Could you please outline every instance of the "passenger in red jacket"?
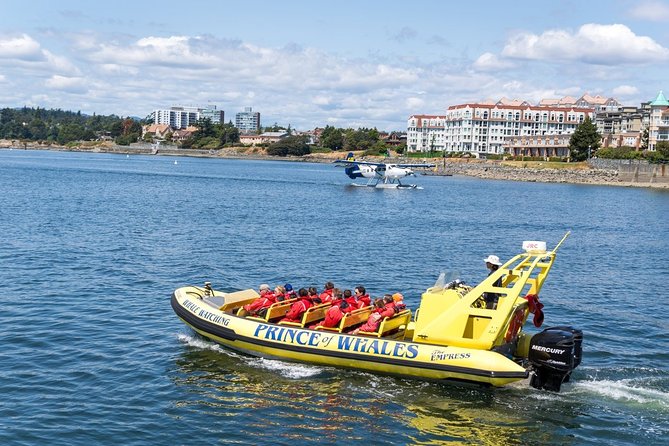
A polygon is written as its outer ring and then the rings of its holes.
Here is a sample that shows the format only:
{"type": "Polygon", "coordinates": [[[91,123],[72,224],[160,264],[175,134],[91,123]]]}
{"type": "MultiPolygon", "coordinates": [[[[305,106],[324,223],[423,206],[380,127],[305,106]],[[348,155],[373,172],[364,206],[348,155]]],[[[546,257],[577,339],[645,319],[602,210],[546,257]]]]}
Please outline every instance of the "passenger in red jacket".
{"type": "Polygon", "coordinates": [[[316,326],[320,326],[332,328],[337,327],[346,312],[350,312],[350,307],[347,301],[343,299],[343,296],[340,296],[340,298],[334,301],[331,306],[327,311],[324,320],[309,328],[315,328],[316,326]]]}
{"type": "Polygon", "coordinates": [[[348,306],[345,312],[351,312],[354,310],[358,308],[358,303],[356,299],[351,290],[347,289],[343,292],[343,297],[346,302],[347,302],[348,306]]]}
{"type": "Polygon", "coordinates": [[[294,303],[292,305],[290,309],[282,321],[293,322],[301,323],[302,316],[307,309],[313,306],[313,304],[308,292],[306,288],[300,288],[298,292],[298,300],[294,303]]]}
{"type": "Polygon", "coordinates": [[[318,304],[322,303],[321,301],[317,290],[316,287],[310,287],[307,289],[309,297],[313,305],[314,304],[318,304]]]}
{"type": "Polygon", "coordinates": [[[363,308],[371,305],[371,301],[370,296],[366,294],[366,290],[364,286],[359,285],[355,287],[354,291],[357,304],[357,308],[363,308]]]}
{"type": "Polygon", "coordinates": [[[386,294],[383,299],[384,303],[384,308],[388,310],[392,310],[393,314],[398,312],[394,301],[392,295],[388,294],[386,294]]]}
{"type": "Polygon", "coordinates": [[[269,285],[265,284],[261,284],[259,288],[259,292],[260,296],[251,303],[243,306],[238,315],[244,317],[250,315],[256,315],[262,310],[269,307],[276,302],[276,298],[274,294],[270,289],[269,285]]]}
{"type": "Polygon", "coordinates": [[[324,290],[319,296],[319,297],[322,303],[332,302],[334,299],[333,293],[334,289],[334,285],[333,282],[329,281],[325,283],[324,290]]]}
{"type": "Polygon", "coordinates": [[[402,294],[398,292],[393,294],[392,297],[395,303],[395,307],[397,312],[401,312],[407,308],[403,300],[403,296],[402,294]]]}
{"type": "Polygon", "coordinates": [[[352,332],[352,334],[357,334],[361,331],[370,332],[375,332],[378,330],[381,323],[385,317],[392,317],[395,313],[393,309],[386,308],[383,299],[378,299],[374,301],[375,308],[370,315],[366,323],[361,326],[357,329],[352,332]]]}

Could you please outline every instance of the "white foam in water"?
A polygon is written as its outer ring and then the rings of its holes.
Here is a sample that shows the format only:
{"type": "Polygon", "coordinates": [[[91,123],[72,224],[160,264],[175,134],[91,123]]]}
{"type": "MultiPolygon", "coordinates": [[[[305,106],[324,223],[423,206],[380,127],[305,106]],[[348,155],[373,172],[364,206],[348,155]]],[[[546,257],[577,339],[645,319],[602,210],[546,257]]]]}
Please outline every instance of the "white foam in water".
{"type": "Polygon", "coordinates": [[[252,363],[266,369],[276,372],[285,377],[293,379],[298,379],[311,377],[317,375],[323,371],[319,367],[284,362],[279,360],[273,360],[261,358],[253,358],[252,363]]]}
{"type": "Polygon", "coordinates": [[[187,345],[193,347],[205,350],[209,350],[228,353],[228,351],[222,348],[217,344],[213,342],[208,341],[204,339],[180,333],[177,335],[177,339],[187,345]]]}
{"type": "Polygon", "coordinates": [[[607,380],[577,381],[573,386],[573,391],[578,391],[583,390],[603,396],[612,399],[625,402],[625,401],[643,404],[653,404],[665,409],[669,409],[669,393],[659,390],[640,386],[634,383],[634,379],[625,379],[617,381],[607,380]]]}
{"type": "Polygon", "coordinates": [[[250,365],[274,371],[285,377],[293,379],[298,379],[305,378],[317,375],[323,371],[316,367],[261,358],[238,355],[231,351],[226,349],[215,343],[201,338],[180,333],[177,336],[178,340],[189,346],[205,350],[210,350],[222,353],[245,360],[250,365]]]}

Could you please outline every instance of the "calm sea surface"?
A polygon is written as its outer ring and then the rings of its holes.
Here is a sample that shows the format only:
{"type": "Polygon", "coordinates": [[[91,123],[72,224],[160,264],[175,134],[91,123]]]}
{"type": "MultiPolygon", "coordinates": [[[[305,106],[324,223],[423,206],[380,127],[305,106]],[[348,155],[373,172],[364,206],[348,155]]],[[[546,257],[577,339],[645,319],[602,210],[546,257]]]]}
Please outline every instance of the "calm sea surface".
{"type": "Polygon", "coordinates": [[[416,177],[423,190],[374,190],[351,187],[341,168],[319,164],[0,150],[0,303],[0,445],[43,445],[366,444],[597,445],[666,444],[669,433],[669,356],[667,290],[669,286],[669,192],[596,186],[488,181],[459,177],[416,177]],[[519,252],[523,240],[546,240],[552,247],[567,230],[572,230],[543,289],[547,326],[569,324],[584,330],[584,361],[559,395],[522,386],[494,389],[411,381],[351,371],[257,359],[228,352],[194,334],[173,314],[168,300],[175,287],[209,281],[221,289],[256,288],[260,283],[322,286],[327,279],[346,289],[362,282],[374,295],[401,290],[415,309],[422,291],[433,284],[441,270],[458,270],[463,279],[474,284],[486,276],[483,258],[492,253],[506,259],[519,252]]]}

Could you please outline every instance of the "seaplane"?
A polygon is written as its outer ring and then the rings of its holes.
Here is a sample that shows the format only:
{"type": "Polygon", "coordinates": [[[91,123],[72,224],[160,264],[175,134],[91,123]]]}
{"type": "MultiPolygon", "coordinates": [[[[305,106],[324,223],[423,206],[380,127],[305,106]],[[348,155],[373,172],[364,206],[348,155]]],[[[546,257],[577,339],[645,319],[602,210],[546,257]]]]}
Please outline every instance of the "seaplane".
{"type": "Polygon", "coordinates": [[[361,186],[372,187],[382,189],[415,189],[419,187],[415,184],[405,184],[401,183],[400,179],[408,176],[415,176],[415,172],[411,169],[420,168],[432,168],[436,165],[428,163],[390,163],[376,162],[356,161],[351,151],[346,158],[334,161],[336,166],[345,168],[345,172],[350,179],[363,178],[368,178],[367,184],[353,183],[354,186],[361,186]]]}

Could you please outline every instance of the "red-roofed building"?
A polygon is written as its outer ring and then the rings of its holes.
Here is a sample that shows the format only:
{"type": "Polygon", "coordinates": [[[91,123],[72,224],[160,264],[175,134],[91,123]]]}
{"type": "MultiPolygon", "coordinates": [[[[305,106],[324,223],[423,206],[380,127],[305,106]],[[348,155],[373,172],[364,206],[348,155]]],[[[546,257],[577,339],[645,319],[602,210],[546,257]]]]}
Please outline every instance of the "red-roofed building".
{"type": "Polygon", "coordinates": [[[562,135],[571,135],[579,124],[583,122],[587,116],[594,120],[594,110],[590,108],[551,106],[533,106],[525,101],[504,99],[494,103],[468,103],[449,106],[445,115],[414,115],[409,118],[407,126],[407,151],[418,151],[443,150],[447,152],[459,152],[470,153],[478,157],[484,157],[488,154],[514,153],[514,149],[526,149],[531,145],[536,148],[535,152],[540,154],[534,156],[568,156],[568,143],[564,144],[565,138],[555,138],[562,135]]]}

